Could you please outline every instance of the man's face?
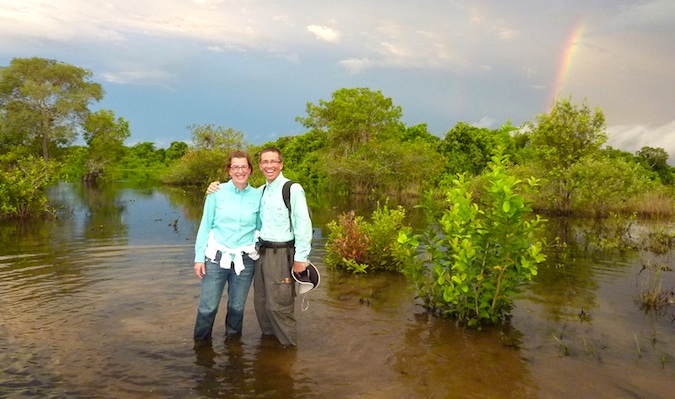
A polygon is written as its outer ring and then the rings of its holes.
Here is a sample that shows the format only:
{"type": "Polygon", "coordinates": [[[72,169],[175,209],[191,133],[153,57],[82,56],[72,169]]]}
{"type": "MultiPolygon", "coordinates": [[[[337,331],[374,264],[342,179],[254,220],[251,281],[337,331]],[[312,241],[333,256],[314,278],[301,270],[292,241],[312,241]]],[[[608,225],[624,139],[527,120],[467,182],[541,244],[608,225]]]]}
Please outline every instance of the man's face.
{"type": "Polygon", "coordinates": [[[278,177],[281,172],[283,168],[283,164],[279,158],[279,154],[273,151],[269,151],[261,154],[259,166],[266,178],[267,182],[271,183],[278,177]]]}

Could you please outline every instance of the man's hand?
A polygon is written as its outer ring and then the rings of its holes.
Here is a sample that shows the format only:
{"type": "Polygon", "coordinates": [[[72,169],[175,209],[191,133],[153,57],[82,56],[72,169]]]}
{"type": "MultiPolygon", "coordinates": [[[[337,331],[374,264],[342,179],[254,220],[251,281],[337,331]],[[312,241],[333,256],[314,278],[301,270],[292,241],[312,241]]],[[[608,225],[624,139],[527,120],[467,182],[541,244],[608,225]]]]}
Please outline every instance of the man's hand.
{"type": "Polygon", "coordinates": [[[299,274],[305,271],[308,265],[308,263],[306,262],[300,262],[294,261],[293,266],[293,272],[299,274]]]}
{"type": "Polygon", "coordinates": [[[219,189],[220,182],[216,181],[210,183],[206,191],[206,195],[211,194],[216,192],[220,190],[219,189]]]}
{"type": "Polygon", "coordinates": [[[198,278],[200,279],[204,278],[203,277],[206,273],[205,267],[205,263],[203,262],[195,262],[194,267],[195,272],[198,278]]]}

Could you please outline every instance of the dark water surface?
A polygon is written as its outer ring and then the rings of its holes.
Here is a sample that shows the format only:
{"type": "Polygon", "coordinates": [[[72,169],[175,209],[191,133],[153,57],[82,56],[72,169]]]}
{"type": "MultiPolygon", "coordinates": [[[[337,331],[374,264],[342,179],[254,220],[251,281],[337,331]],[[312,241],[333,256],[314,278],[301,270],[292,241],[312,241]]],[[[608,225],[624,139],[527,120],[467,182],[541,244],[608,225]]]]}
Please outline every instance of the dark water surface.
{"type": "MultiPolygon", "coordinates": [[[[192,270],[193,244],[201,209],[201,195],[119,183],[99,190],[63,184],[55,189],[51,196],[66,206],[60,219],[26,225],[0,224],[0,397],[7,398],[670,398],[675,397],[675,311],[671,307],[657,314],[642,312],[634,302],[641,263],[635,254],[616,259],[568,259],[561,266],[544,266],[514,310],[511,326],[478,332],[424,314],[400,275],[380,274],[356,277],[327,269],[323,262],[323,239],[317,232],[312,259],[322,272],[322,287],[307,295],[309,308],[302,312],[298,301],[299,348],[290,350],[260,336],[250,297],[247,305],[243,338],[237,342],[224,342],[224,310],[217,316],[213,347],[193,348],[192,333],[200,285],[192,270]]],[[[663,274],[663,287],[675,287],[673,272],[663,274]]],[[[322,210],[312,209],[320,221],[322,210]]]]}

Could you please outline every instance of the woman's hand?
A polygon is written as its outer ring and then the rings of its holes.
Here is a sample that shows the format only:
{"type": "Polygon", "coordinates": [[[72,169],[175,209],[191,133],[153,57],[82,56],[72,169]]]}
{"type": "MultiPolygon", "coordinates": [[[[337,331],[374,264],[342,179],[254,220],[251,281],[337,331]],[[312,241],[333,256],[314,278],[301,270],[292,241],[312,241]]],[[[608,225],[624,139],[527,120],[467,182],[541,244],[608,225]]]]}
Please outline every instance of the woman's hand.
{"type": "Polygon", "coordinates": [[[204,278],[203,277],[206,273],[205,267],[205,263],[203,262],[195,262],[194,267],[195,272],[198,278],[200,279],[204,278]]]}

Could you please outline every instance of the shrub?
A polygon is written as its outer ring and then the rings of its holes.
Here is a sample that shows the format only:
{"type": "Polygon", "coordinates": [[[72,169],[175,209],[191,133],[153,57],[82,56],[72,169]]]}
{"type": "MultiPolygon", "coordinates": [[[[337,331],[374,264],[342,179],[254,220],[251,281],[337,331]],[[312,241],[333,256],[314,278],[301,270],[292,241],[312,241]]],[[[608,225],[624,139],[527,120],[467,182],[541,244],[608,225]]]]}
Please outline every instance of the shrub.
{"type": "Polygon", "coordinates": [[[49,185],[57,176],[58,164],[52,161],[46,162],[41,158],[32,156],[10,161],[8,155],[2,161],[6,162],[5,170],[0,170],[0,218],[26,218],[43,214],[49,209],[47,202],[46,190],[49,185]]]}
{"type": "Polygon", "coordinates": [[[489,164],[489,171],[481,177],[484,182],[483,195],[480,200],[476,200],[464,175],[459,175],[447,193],[448,209],[444,211],[436,227],[422,235],[412,237],[404,233],[399,235],[398,241],[412,251],[417,251],[418,255],[415,262],[408,262],[402,270],[427,308],[443,316],[453,317],[472,326],[497,322],[511,309],[515,297],[523,283],[537,274],[537,264],[546,258],[541,252],[543,244],[537,239],[544,221],[538,217],[531,217],[532,211],[524,196],[517,192],[536,185],[536,179],[530,179],[525,187],[521,181],[506,173],[506,156],[497,153],[489,164]]]}
{"type": "Polygon", "coordinates": [[[391,210],[387,205],[380,207],[378,202],[378,207],[373,213],[371,222],[364,221],[363,217],[355,215],[354,211],[343,214],[335,221],[328,222],[327,226],[330,231],[326,245],[327,250],[326,263],[332,267],[342,267],[354,273],[364,273],[368,270],[400,270],[410,258],[410,250],[397,241],[399,234],[410,234],[411,227],[404,225],[405,211],[401,206],[391,210]]]}

